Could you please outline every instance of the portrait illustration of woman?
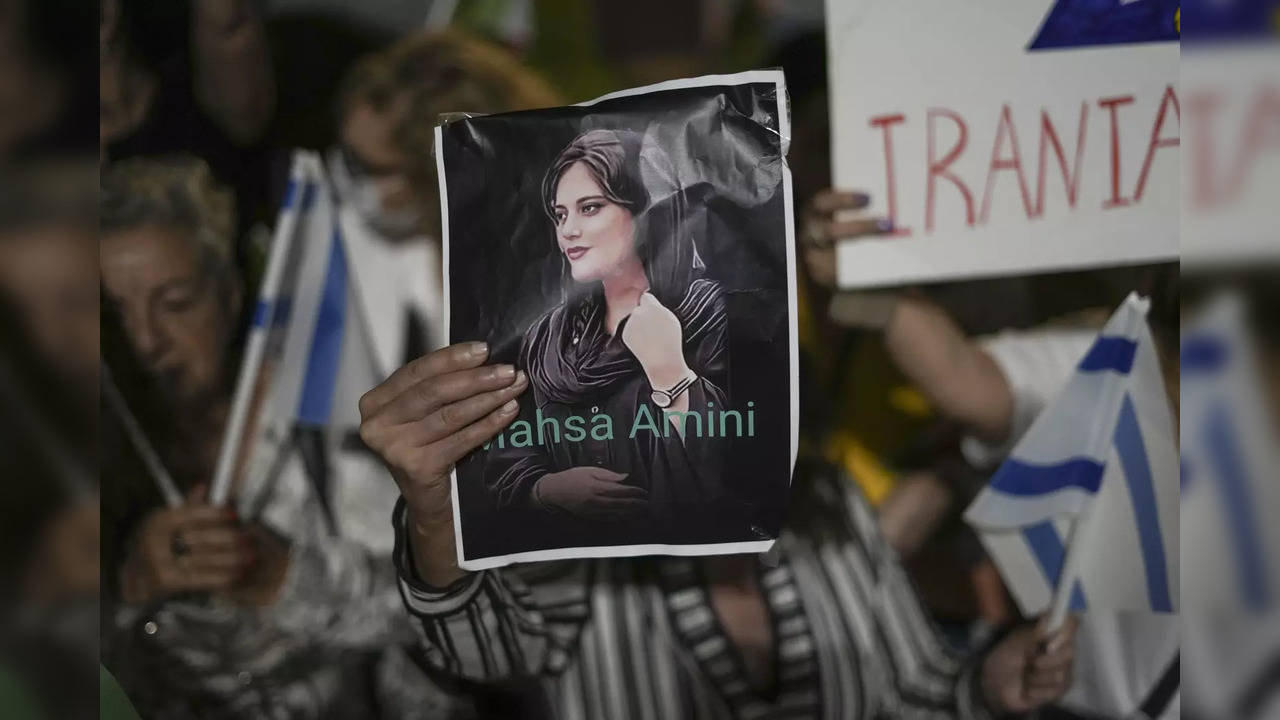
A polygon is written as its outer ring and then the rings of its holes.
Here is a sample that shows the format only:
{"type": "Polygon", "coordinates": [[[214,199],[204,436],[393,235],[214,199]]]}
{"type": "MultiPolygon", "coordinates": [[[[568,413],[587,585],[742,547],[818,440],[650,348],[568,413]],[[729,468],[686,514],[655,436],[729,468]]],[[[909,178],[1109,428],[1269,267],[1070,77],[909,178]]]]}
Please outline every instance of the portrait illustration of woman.
{"type": "Polygon", "coordinates": [[[664,150],[634,131],[597,129],[579,135],[561,151],[544,175],[541,198],[564,269],[563,300],[525,331],[517,365],[528,374],[532,392],[521,401],[521,417],[537,437],[519,446],[505,438],[485,452],[484,484],[501,512],[512,511],[536,527],[551,544],[573,545],[577,538],[606,539],[615,544],[691,541],[708,522],[707,514],[729,497],[722,476],[727,441],[703,427],[709,412],[728,408],[728,325],[721,286],[704,276],[704,266],[684,221],[687,197],[664,150]],[[608,417],[612,434],[605,432],[600,415],[608,417]],[[645,430],[633,434],[639,416],[645,430]]]}

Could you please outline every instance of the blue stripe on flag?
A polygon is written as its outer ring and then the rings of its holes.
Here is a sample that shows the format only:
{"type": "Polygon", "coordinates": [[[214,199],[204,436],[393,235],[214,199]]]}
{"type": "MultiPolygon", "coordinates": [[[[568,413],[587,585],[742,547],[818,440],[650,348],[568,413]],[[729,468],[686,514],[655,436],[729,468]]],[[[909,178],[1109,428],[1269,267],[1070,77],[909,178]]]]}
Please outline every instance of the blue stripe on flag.
{"type": "Polygon", "coordinates": [[[317,195],[318,185],[314,182],[307,182],[304,188],[301,202],[300,209],[304,211],[310,209],[313,205],[317,195]]]}
{"type": "Polygon", "coordinates": [[[290,179],[286,187],[281,203],[281,210],[286,209],[291,207],[297,199],[297,181],[293,179],[290,179]]]}
{"type": "Polygon", "coordinates": [[[1194,336],[1184,339],[1180,351],[1180,371],[1193,373],[1197,372],[1210,373],[1220,370],[1225,366],[1228,358],[1228,347],[1220,338],[1208,336],[1194,336]]]}
{"type": "Polygon", "coordinates": [[[993,489],[1006,494],[1025,497],[1048,494],[1071,487],[1081,488],[1091,493],[1096,493],[1100,485],[1104,469],[1103,464],[1086,458],[1076,458],[1054,465],[1033,465],[1010,457],[1000,467],[993,476],[989,486],[993,489]]]}
{"type": "Polygon", "coordinates": [[[1159,519],[1157,499],[1138,419],[1131,398],[1126,394],[1120,412],[1114,435],[1114,444],[1121,463],[1130,493],[1144,563],[1151,610],[1158,612],[1173,612],[1167,573],[1166,559],[1159,519]]]}
{"type": "Polygon", "coordinates": [[[1249,490],[1249,482],[1226,410],[1220,404],[1211,409],[1206,430],[1208,450],[1220,481],[1221,495],[1229,521],[1227,525],[1234,548],[1240,575],[1240,589],[1247,607],[1251,609],[1263,609],[1268,603],[1270,594],[1266,579],[1258,529],[1249,490]]]}
{"type": "Polygon", "coordinates": [[[347,266],[339,232],[335,226],[332,236],[328,265],[307,365],[298,414],[299,423],[324,426],[329,421],[340,362],[346,310],[347,266]]]}
{"type": "Polygon", "coordinates": [[[270,301],[265,299],[259,299],[254,308],[252,319],[252,327],[258,328],[262,328],[266,327],[270,315],[271,307],[270,301]]]}
{"type": "Polygon", "coordinates": [[[1079,365],[1079,371],[1088,372],[1110,370],[1125,374],[1130,373],[1138,345],[1133,341],[1123,337],[1099,336],[1079,365]]]}
{"type": "MultiPolygon", "coordinates": [[[[1065,546],[1052,522],[1047,520],[1023,529],[1023,534],[1049,586],[1055,589],[1060,579],[1065,561],[1065,546]]],[[[1077,578],[1073,584],[1069,605],[1069,610],[1082,611],[1087,608],[1081,584],[1077,578]]]]}
{"type": "Polygon", "coordinates": [[[275,310],[272,316],[272,327],[281,327],[285,325],[290,321],[292,312],[292,296],[283,296],[275,300],[275,310]]]}

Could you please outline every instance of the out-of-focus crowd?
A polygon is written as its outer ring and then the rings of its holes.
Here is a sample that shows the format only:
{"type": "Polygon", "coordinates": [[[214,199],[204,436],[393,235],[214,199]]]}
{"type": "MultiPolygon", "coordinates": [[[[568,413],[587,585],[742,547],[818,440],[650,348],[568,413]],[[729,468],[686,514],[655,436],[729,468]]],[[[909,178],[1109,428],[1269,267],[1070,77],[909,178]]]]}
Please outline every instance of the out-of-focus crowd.
{"type": "MultiPolygon", "coordinates": [[[[617,3],[586,0],[332,3],[301,0],[101,0],[99,7],[71,0],[0,0],[0,438],[0,714],[16,717],[102,717],[187,718],[379,718],[560,717],[565,708],[519,677],[485,682],[430,662],[430,647],[451,642],[405,610],[389,518],[401,491],[355,427],[296,428],[289,440],[298,450],[267,478],[241,468],[225,508],[209,501],[245,340],[294,148],[318,150],[339,200],[365,234],[366,311],[377,361],[387,372],[444,346],[434,126],[448,112],[493,113],[560,105],[668,78],[779,66],[787,76],[800,262],[801,459],[797,473],[833,473],[873,506],[884,543],[902,563],[949,652],[979,657],[1026,622],[961,513],[1019,437],[1065,382],[1110,312],[1135,290],[1152,298],[1151,316],[1172,406],[1178,408],[1178,332],[1184,311],[1226,279],[1247,295],[1270,407],[1280,412],[1280,294],[1268,268],[1180,281],[1177,263],[948,284],[856,294],[834,289],[836,241],[891,233],[884,218],[847,219],[869,201],[858,189],[831,189],[823,3],[718,0],[617,3]]],[[[1110,618],[1081,626],[1074,668],[1043,699],[1113,717],[1132,711],[1179,657],[1177,618],[1110,618]],[[1115,662],[1130,668],[1116,691],[1115,662]]],[[[802,528],[808,503],[799,502],[787,523],[802,528]]]]}

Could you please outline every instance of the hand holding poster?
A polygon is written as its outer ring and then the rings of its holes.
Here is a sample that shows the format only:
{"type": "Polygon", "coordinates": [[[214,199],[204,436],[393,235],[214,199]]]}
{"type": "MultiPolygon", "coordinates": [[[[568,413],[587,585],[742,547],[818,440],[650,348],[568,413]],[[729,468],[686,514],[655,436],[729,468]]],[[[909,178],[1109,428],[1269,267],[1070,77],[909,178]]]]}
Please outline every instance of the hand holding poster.
{"type": "Polygon", "coordinates": [[[873,214],[889,216],[896,228],[889,238],[845,242],[838,250],[838,283],[849,288],[1173,259],[1178,255],[1179,188],[1178,3],[1171,0],[987,0],[959,3],[942,0],[831,0],[827,3],[835,186],[871,192],[873,214]]]}
{"type": "Polygon", "coordinates": [[[677,81],[611,95],[581,106],[462,119],[439,127],[436,136],[444,235],[449,342],[485,340],[493,362],[511,363],[529,378],[516,421],[457,466],[452,480],[459,566],[474,570],[519,560],[650,554],[708,554],[767,550],[778,532],[796,450],[796,327],[790,179],[785,160],[789,131],[782,72],[769,71],[677,81]]]}

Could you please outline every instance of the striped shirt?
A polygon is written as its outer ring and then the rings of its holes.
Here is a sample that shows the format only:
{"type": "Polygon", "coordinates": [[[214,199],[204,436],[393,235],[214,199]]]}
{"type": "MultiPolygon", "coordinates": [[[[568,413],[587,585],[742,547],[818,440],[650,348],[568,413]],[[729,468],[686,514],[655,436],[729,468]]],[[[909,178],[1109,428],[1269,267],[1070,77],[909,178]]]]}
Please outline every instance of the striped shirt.
{"type": "Polygon", "coordinates": [[[408,550],[403,500],[395,511],[396,559],[402,595],[420,636],[423,659],[435,671],[447,677],[494,682],[520,676],[538,676],[558,720],[753,720],[767,718],[987,718],[977,686],[976,664],[954,656],[943,645],[904,572],[879,533],[874,514],[850,481],[815,477],[793,502],[792,516],[804,519],[803,527],[785,528],[770,559],[760,556],[759,579],[773,625],[776,675],[775,691],[765,698],[752,689],[741,658],[716,618],[697,559],[669,557],[583,560],[528,564],[473,573],[442,591],[419,582],[408,550]]]}

